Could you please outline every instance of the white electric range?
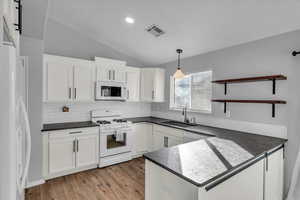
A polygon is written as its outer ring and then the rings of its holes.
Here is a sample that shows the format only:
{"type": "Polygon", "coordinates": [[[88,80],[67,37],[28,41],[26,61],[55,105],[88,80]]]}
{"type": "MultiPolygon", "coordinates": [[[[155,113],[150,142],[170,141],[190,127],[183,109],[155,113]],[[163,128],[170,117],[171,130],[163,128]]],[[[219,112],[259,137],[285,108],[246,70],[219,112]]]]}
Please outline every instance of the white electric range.
{"type": "Polygon", "coordinates": [[[91,120],[99,125],[100,133],[100,140],[99,144],[100,152],[99,167],[103,167],[127,161],[132,159],[132,153],[131,155],[132,147],[132,123],[128,121],[121,118],[121,113],[109,111],[110,110],[92,110],[91,113],[91,120]]]}

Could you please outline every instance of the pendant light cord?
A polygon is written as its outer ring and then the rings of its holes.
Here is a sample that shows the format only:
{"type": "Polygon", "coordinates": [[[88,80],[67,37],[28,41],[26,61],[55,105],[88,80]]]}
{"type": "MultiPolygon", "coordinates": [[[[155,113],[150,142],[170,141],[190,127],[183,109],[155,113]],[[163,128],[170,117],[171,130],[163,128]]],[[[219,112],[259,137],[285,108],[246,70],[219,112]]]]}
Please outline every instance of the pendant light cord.
{"type": "Polygon", "coordinates": [[[178,69],[180,69],[180,53],[178,53],[178,69]]]}

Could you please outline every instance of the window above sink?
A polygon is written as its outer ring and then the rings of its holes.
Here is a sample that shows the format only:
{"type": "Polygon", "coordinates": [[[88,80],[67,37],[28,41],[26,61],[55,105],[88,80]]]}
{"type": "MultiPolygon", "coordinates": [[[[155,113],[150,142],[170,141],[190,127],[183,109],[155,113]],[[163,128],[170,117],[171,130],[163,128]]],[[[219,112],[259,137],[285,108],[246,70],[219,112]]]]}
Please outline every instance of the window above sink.
{"type": "Polygon", "coordinates": [[[211,83],[212,79],[212,71],[206,71],[200,72],[190,74],[181,79],[175,79],[172,77],[170,77],[170,106],[169,104],[171,110],[181,110],[185,107],[187,107],[187,110],[191,112],[196,112],[211,113],[211,109],[212,85],[211,83]]]}

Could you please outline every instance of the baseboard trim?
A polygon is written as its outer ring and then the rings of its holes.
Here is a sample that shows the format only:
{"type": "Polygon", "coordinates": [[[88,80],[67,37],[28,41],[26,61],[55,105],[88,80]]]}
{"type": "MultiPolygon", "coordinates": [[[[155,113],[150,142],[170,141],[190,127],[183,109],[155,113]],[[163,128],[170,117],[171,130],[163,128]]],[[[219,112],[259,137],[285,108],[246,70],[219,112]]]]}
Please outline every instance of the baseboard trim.
{"type": "Polygon", "coordinates": [[[27,182],[26,188],[30,188],[36,186],[41,185],[45,183],[45,180],[43,179],[41,179],[39,180],[27,182]]]}

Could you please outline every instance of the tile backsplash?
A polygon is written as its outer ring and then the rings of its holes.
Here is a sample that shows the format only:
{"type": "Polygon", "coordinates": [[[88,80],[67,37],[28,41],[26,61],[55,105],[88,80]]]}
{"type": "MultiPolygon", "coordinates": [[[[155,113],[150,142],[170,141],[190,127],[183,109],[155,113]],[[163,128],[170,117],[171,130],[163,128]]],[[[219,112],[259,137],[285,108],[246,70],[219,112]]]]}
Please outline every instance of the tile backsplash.
{"type": "Polygon", "coordinates": [[[90,111],[97,109],[106,109],[114,111],[121,112],[123,117],[136,117],[151,116],[151,103],[129,102],[120,102],[100,101],[102,102],[84,103],[66,103],[68,104],[60,103],[44,103],[43,108],[43,123],[59,123],[63,122],[82,121],[86,121],[90,120],[90,111]],[[70,109],[69,112],[62,112],[62,107],[67,105],[70,109]]]}

